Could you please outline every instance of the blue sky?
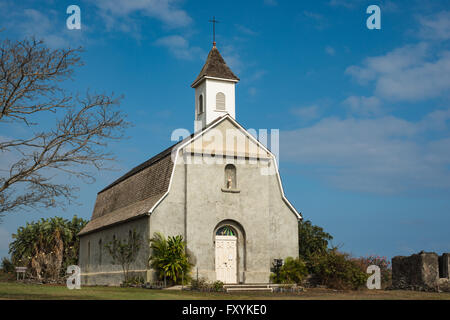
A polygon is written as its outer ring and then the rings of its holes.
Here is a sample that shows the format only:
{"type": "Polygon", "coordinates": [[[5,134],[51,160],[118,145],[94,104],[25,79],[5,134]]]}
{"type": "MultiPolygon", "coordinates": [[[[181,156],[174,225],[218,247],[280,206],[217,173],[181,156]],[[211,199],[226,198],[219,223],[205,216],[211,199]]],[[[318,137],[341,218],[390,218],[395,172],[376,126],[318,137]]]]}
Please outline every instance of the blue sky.
{"type": "MultiPolygon", "coordinates": [[[[236,92],[236,118],[245,128],[280,129],[280,171],[287,197],[305,217],[334,235],[334,244],[356,256],[372,254],[391,256],[412,254],[421,250],[441,252],[450,252],[450,47],[450,7],[448,1],[292,1],[270,0],[238,1],[105,0],[89,1],[2,1],[0,11],[3,31],[0,36],[14,39],[32,35],[42,38],[52,47],[84,46],[82,57],[85,65],[76,71],[73,81],[64,85],[75,93],[87,90],[125,95],[121,106],[134,126],[127,131],[128,139],[108,146],[118,157],[115,171],[99,172],[95,183],[87,184],[74,180],[80,189],[77,205],[69,206],[65,212],[59,209],[8,214],[0,226],[0,256],[6,256],[10,235],[26,222],[56,215],[70,217],[74,214],[90,219],[97,192],[120,175],[172,144],[169,137],[175,128],[193,129],[194,109],[194,92],[189,86],[199,72],[211,47],[211,25],[207,22],[214,14],[220,22],[217,27],[217,46],[231,68],[241,79],[236,92]],[[381,30],[368,30],[366,9],[371,3],[381,7],[381,30]],[[81,30],[68,30],[66,8],[75,3],[81,8],[81,30]]],[[[5,126],[0,129],[0,136],[28,134],[24,127],[5,126]]],[[[8,157],[1,155],[0,166],[8,166],[8,157]]]]}

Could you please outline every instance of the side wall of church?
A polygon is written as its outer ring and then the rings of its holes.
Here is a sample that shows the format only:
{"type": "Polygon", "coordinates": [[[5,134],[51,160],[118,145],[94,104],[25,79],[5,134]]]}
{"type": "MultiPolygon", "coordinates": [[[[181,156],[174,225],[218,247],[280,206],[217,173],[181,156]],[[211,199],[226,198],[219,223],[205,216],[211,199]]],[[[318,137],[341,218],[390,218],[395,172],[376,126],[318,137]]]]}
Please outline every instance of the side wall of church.
{"type": "MultiPolygon", "coordinates": [[[[215,233],[220,226],[230,225],[238,232],[238,251],[237,264],[238,282],[251,283],[268,283],[273,259],[284,259],[289,256],[296,257],[298,253],[298,224],[296,215],[283,200],[277,174],[267,175],[263,171],[274,167],[273,158],[263,158],[257,161],[253,158],[222,159],[217,163],[208,164],[201,161],[196,165],[194,158],[199,159],[199,155],[192,156],[189,150],[184,156],[180,150],[171,185],[170,191],[150,216],[148,238],[152,237],[157,231],[166,236],[182,235],[185,240],[194,265],[192,277],[204,278],[210,281],[216,281],[215,258],[215,233]],[[227,190],[225,175],[225,166],[229,163],[236,165],[237,185],[234,190],[227,190]]],[[[156,280],[156,274],[150,270],[147,275],[147,281],[156,280]]]]}
{"type": "MultiPolygon", "coordinates": [[[[271,260],[276,259],[284,259],[287,257],[298,257],[299,251],[298,226],[298,220],[296,215],[292,211],[282,197],[282,191],[279,184],[277,175],[272,175],[269,180],[270,186],[270,214],[271,236],[274,249],[270,252],[272,253],[271,260]]],[[[272,168],[274,164],[272,159],[272,168]]]]}
{"type": "MultiPolygon", "coordinates": [[[[157,232],[162,233],[164,237],[182,235],[186,240],[185,227],[185,169],[183,164],[177,165],[177,166],[177,167],[172,178],[172,183],[170,191],[166,198],[158,205],[150,217],[150,239],[157,232]]],[[[149,281],[156,281],[156,276],[153,270],[150,270],[149,281]]],[[[180,164],[183,161],[179,160],[180,164]]]]}
{"type": "Polygon", "coordinates": [[[143,242],[135,262],[130,267],[130,275],[142,277],[145,281],[147,277],[149,250],[148,246],[149,232],[149,219],[146,215],[145,217],[105,229],[81,236],[80,243],[80,259],[79,263],[82,273],[81,281],[83,285],[119,285],[124,279],[123,273],[121,265],[114,264],[108,250],[105,245],[112,240],[114,235],[118,239],[127,240],[130,231],[136,230],[142,237],[143,242]]]}

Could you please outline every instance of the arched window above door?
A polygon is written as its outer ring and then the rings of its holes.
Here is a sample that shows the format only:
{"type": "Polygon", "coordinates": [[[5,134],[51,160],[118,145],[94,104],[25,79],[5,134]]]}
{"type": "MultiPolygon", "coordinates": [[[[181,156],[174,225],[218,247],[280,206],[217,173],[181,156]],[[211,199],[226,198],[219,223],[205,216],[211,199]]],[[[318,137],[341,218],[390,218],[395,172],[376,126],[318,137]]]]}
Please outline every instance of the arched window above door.
{"type": "Polygon", "coordinates": [[[223,226],[217,230],[216,235],[221,236],[236,236],[236,232],[229,226],[223,226]]]}

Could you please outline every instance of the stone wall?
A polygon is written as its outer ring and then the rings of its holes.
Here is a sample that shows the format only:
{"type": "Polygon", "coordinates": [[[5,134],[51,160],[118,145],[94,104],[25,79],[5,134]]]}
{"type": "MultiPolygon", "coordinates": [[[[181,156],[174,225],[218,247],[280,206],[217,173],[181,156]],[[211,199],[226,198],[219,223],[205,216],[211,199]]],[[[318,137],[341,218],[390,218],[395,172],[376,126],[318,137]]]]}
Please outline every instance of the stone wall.
{"type": "Polygon", "coordinates": [[[450,254],[448,253],[444,253],[443,255],[439,257],[439,277],[442,278],[449,278],[450,260],[450,254]]]}
{"type": "Polygon", "coordinates": [[[394,289],[400,289],[424,291],[448,291],[448,253],[440,257],[434,252],[422,252],[405,257],[406,256],[397,256],[392,259],[392,285],[394,289]],[[439,277],[441,272],[441,276],[445,273],[446,277],[439,277]],[[442,268],[445,260],[446,268],[442,268]]]}

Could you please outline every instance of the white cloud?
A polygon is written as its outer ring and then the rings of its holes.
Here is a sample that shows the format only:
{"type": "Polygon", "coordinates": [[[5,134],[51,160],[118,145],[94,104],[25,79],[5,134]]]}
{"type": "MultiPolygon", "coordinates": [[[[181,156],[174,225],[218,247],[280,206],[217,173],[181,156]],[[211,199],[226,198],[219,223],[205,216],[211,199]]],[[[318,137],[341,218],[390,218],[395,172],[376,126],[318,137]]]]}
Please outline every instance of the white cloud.
{"type": "Polygon", "coordinates": [[[243,62],[239,53],[239,49],[237,51],[233,45],[223,45],[221,49],[221,53],[226,63],[237,76],[240,76],[236,73],[240,73],[243,71],[244,67],[244,62],[243,62]]]}
{"type": "Polygon", "coordinates": [[[250,83],[261,79],[268,73],[266,72],[268,71],[260,69],[262,70],[257,70],[252,74],[246,77],[246,81],[250,83]]]}
{"type": "Polygon", "coordinates": [[[330,0],[329,3],[330,6],[339,7],[344,7],[350,9],[354,8],[358,4],[362,1],[360,0],[356,0],[358,1],[352,0],[330,0]]]}
{"type": "Polygon", "coordinates": [[[302,120],[307,121],[316,119],[320,117],[320,108],[316,105],[310,105],[312,106],[308,106],[297,108],[292,108],[291,113],[297,116],[302,120]]]}
{"type": "Polygon", "coordinates": [[[166,26],[173,27],[184,27],[192,23],[192,18],[182,9],[178,8],[177,3],[180,1],[174,0],[129,0],[125,1],[119,0],[96,0],[91,2],[99,8],[109,28],[113,28],[117,18],[129,18],[130,15],[135,14],[140,14],[144,16],[155,18],[163,22],[166,26]]]}
{"type": "Polygon", "coordinates": [[[382,56],[372,57],[366,58],[363,63],[363,67],[355,66],[351,66],[345,71],[349,74],[353,76],[358,80],[364,83],[369,80],[374,80],[380,74],[388,74],[402,71],[402,70],[410,68],[423,62],[427,54],[429,47],[426,43],[421,43],[417,45],[407,45],[403,47],[395,49],[382,56]]]}
{"type": "Polygon", "coordinates": [[[301,17],[308,19],[313,24],[316,29],[321,30],[326,28],[327,26],[328,28],[328,23],[326,17],[318,13],[316,13],[304,10],[301,17]]]}
{"type": "Polygon", "coordinates": [[[238,29],[237,30],[246,35],[250,36],[254,36],[258,34],[257,32],[247,27],[242,25],[237,24],[234,26],[238,29]]]}
{"type": "Polygon", "coordinates": [[[417,101],[437,97],[443,95],[447,95],[450,90],[450,51],[443,51],[435,55],[430,54],[430,46],[424,43],[420,43],[416,45],[408,45],[394,50],[382,56],[370,57],[364,60],[362,66],[350,66],[345,72],[350,75],[363,84],[371,81],[375,82],[375,92],[381,97],[392,100],[417,101]]]}
{"type": "Polygon", "coordinates": [[[268,6],[277,6],[278,4],[279,3],[275,0],[264,0],[264,4],[268,6]]]}
{"type": "Polygon", "coordinates": [[[448,123],[450,119],[450,109],[446,109],[448,110],[436,110],[426,115],[420,123],[423,130],[435,130],[442,131],[448,128],[448,123]]]}
{"type": "Polygon", "coordinates": [[[423,17],[419,17],[419,22],[421,26],[419,32],[419,34],[422,38],[434,40],[450,40],[450,11],[441,11],[439,13],[423,17]]]}
{"type": "Polygon", "coordinates": [[[336,53],[334,48],[330,46],[326,46],[325,49],[326,54],[331,55],[329,56],[334,56],[335,54],[336,53]]]}
{"type": "Polygon", "coordinates": [[[343,105],[347,106],[352,114],[364,116],[370,116],[377,115],[381,114],[381,102],[378,98],[373,96],[369,97],[361,96],[350,96],[343,101],[343,105]]]}
{"type": "MultiPolygon", "coordinates": [[[[347,9],[351,9],[366,8],[371,4],[366,1],[368,0],[331,0],[327,3],[331,6],[336,7],[343,7],[347,9]]],[[[381,0],[376,4],[379,6],[383,12],[393,12],[398,10],[398,6],[395,2],[390,0],[386,0],[382,1],[381,0]]]]}
{"type": "MultiPolygon", "coordinates": [[[[49,10],[44,12],[34,9],[26,9],[24,10],[16,10],[9,14],[7,19],[6,28],[14,32],[19,33],[21,37],[29,37],[34,36],[36,39],[45,41],[46,45],[52,48],[58,48],[72,46],[72,47],[81,40],[83,40],[83,36],[80,30],[67,30],[65,23],[59,23],[61,15],[61,13],[54,10],[49,10]]],[[[82,24],[83,33],[85,30],[87,25],[82,24]]]]}
{"type": "Polygon", "coordinates": [[[255,96],[258,92],[258,90],[254,87],[250,87],[248,91],[248,92],[251,96],[255,96]]]}
{"type": "Polygon", "coordinates": [[[450,120],[450,110],[444,110],[439,114],[431,114],[416,123],[390,116],[372,119],[361,119],[349,118],[345,119],[331,118],[326,118],[310,127],[289,131],[282,131],[280,135],[281,160],[296,163],[303,173],[318,177],[339,188],[364,192],[391,194],[420,189],[450,189],[450,138],[444,137],[427,140],[423,137],[432,130],[437,130],[435,121],[440,122],[441,129],[449,127],[448,121],[443,125],[442,120],[438,116],[445,115],[450,120]]]}
{"type": "Polygon", "coordinates": [[[206,55],[202,49],[198,47],[194,47],[190,46],[189,42],[184,37],[177,35],[168,36],[158,39],[155,43],[156,45],[166,47],[172,55],[179,59],[186,60],[194,60],[199,58],[203,58],[206,55]]]}

